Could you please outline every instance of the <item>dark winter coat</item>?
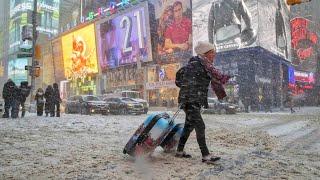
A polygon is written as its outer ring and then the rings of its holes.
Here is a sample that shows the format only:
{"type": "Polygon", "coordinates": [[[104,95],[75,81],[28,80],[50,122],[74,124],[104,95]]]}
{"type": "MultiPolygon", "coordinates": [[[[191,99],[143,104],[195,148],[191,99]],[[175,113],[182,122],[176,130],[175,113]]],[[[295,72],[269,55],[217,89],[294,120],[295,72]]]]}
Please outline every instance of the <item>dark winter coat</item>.
{"type": "Polygon", "coordinates": [[[9,81],[5,83],[3,89],[2,95],[4,100],[11,100],[17,98],[18,93],[18,89],[14,82],[13,81],[9,81]]]}
{"type": "Polygon", "coordinates": [[[44,96],[46,100],[47,101],[45,102],[50,104],[54,102],[53,97],[54,99],[53,94],[53,89],[51,85],[50,85],[46,88],[44,96]]]}
{"type": "Polygon", "coordinates": [[[53,103],[56,104],[60,103],[61,101],[59,89],[56,87],[54,87],[53,90],[53,103]]]}
{"type": "Polygon", "coordinates": [[[42,90],[42,92],[38,91],[35,96],[36,104],[39,105],[44,105],[44,94],[42,90]]]}
{"type": "Polygon", "coordinates": [[[24,81],[22,82],[21,83],[21,84],[18,90],[19,101],[22,103],[26,101],[26,99],[30,94],[31,89],[28,85],[28,82],[24,81]]]}
{"type": "Polygon", "coordinates": [[[178,99],[178,103],[183,105],[187,103],[190,104],[196,104],[201,106],[208,107],[208,103],[207,99],[208,93],[208,87],[210,83],[211,79],[206,70],[204,66],[201,62],[199,57],[192,57],[186,66],[185,66],[183,74],[179,74],[180,69],[177,73],[176,83],[178,87],[180,87],[179,95],[178,99]],[[183,76],[184,77],[179,77],[179,76],[183,76]]]}

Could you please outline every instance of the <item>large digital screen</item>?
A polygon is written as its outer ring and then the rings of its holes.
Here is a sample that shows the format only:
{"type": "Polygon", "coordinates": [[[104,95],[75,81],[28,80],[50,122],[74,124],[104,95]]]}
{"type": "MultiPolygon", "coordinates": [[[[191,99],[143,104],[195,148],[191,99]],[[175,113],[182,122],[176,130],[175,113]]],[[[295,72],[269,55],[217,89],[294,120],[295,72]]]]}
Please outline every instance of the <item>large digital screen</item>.
{"type": "Polygon", "coordinates": [[[97,59],[96,50],[96,46],[94,28],[94,24],[91,24],[72,32],[62,37],[62,49],[63,53],[64,69],[65,75],[68,79],[72,79],[83,78],[87,76],[87,74],[97,73],[98,71],[97,59]]]}
{"type": "Polygon", "coordinates": [[[153,40],[155,53],[158,64],[165,64],[179,61],[189,59],[192,55],[193,44],[192,37],[192,25],[191,0],[171,0],[163,1],[151,0],[150,2],[153,4],[155,13],[154,22],[152,22],[152,27],[155,33],[154,32],[153,40]]]}
{"type": "Polygon", "coordinates": [[[258,25],[258,10],[258,0],[194,0],[192,5],[193,9],[192,13],[193,23],[193,40],[196,45],[196,41],[208,41],[216,44],[217,50],[219,52],[257,45],[256,44],[258,25]]]}
{"type": "Polygon", "coordinates": [[[150,36],[149,24],[148,9],[146,3],[141,3],[141,5],[137,7],[131,8],[122,13],[112,16],[108,19],[103,20],[97,23],[97,42],[99,51],[99,60],[102,71],[104,71],[109,68],[115,68],[124,65],[133,64],[139,62],[137,61],[144,62],[151,61],[152,59],[150,36]]]}
{"type": "Polygon", "coordinates": [[[216,44],[217,52],[220,52],[258,46],[262,47],[273,53],[278,55],[287,60],[291,60],[291,55],[290,51],[291,47],[290,40],[290,30],[289,11],[285,0],[272,0],[268,1],[262,0],[194,0],[192,5],[193,9],[192,15],[193,19],[193,35],[194,45],[198,41],[209,41],[216,44]]]}
{"type": "Polygon", "coordinates": [[[20,59],[15,59],[9,60],[8,65],[8,78],[12,79],[18,87],[20,84],[20,82],[29,80],[28,79],[28,72],[29,71],[25,70],[25,66],[28,65],[28,59],[26,58],[18,58],[20,59]]]}
{"type": "Polygon", "coordinates": [[[317,56],[316,50],[315,48],[317,43],[319,43],[318,37],[316,33],[315,34],[316,29],[312,26],[312,23],[308,20],[304,18],[300,17],[297,17],[291,20],[291,41],[293,52],[293,59],[292,63],[295,65],[297,69],[310,72],[315,72],[316,70],[317,64],[317,60],[316,56],[317,56]]]}
{"type": "Polygon", "coordinates": [[[258,32],[259,46],[260,46],[272,52],[289,61],[291,61],[291,44],[290,27],[289,10],[285,0],[271,0],[273,1],[258,0],[259,28],[258,32]]]}

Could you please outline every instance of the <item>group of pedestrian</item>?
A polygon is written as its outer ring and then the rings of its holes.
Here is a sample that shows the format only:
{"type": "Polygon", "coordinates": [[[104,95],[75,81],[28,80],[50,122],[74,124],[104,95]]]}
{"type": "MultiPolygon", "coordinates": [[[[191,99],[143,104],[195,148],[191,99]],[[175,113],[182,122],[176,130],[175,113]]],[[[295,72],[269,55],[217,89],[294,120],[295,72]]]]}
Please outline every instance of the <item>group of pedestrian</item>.
{"type": "MultiPolygon", "coordinates": [[[[29,86],[27,81],[21,81],[19,88],[10,78],[4,85],[3,89],[2,96],[4,100],[4,112],[2,116],[4,118],[18,118],[19,114],[20,106],[21,108],[21,117],[24,118],[26,111],[25,105],[26,99],[30,94],[31,90],[31,86],[29,86]]],[[[49,85],[44,92],[42,88],[39,88],[36,93],[35,98],[37,109],[37,115],[42,116],[45,111],[46,116],[55,117],[53,116],[60,117],[60,105],[61,101],[59,89],[58,84],[54,83],[53,85],[49,85]]]]}
{"type": "Polygon", "coordinates": [[[4,106],[4,113],[2,117],[5,118],[9,118],[11,115],[11,118],[17,118],[19,115],[19,111],[21,105],[21,117],[24,117],[26,111],[25,107],[25,103],[26,99],[30,94],[31,87],[29,86],[27,81],[23,81],[21,82],[19,88],[11,79],[7,79],[9,80],[4,84],[2,95],[3,98],[5,103],[4,106]]]}
{"type": "Polygon", "coordinates": [[[44,111],[47,118],[50,114],[50,117],[60,117],[60,104],[62,100],[61,101],[58,85],[59,84],[55,83],[52,85],[48,85],[45,91],[41,88],[38,89],[36,93],[35,98],[37,109],[37,114],[38,116],[42,116],[44,111]]]}

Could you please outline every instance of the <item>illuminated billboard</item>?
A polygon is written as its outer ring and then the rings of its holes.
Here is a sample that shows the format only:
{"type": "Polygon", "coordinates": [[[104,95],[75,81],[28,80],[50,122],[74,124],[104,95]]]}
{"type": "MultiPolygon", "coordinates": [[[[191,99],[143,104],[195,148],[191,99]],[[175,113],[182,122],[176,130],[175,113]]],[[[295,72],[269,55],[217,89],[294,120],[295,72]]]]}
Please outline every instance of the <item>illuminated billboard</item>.
{"type": "Polygon", "coordinates": [[[29,80],[28,79],[28,75],[27,72],[29,72],[25,70],[25,66],[28,65],[28,59],[26,58],[21,58],[17,59],[9,60],[8,65],[8,78],[12,79],[15,83],[16,85],[20,85],[20,82],[29,80]]]}
{"type": "Polygon", "coordinates": [[[186,60],[192,56],[193,43],[192,38],[192,24],[191,1],[187,0],[182,1],[178,0],[172,0],[164,1],[160,2],[155,0],[150,0],[154,6],[155,14],[155,23],[151,23],[155,33],[153,37],[154,49],[158,65],[159,64],[164,64],[186,60]]]}
{"type": "Polygon", "coordinates": [[[258,10],[258,0],[223,0],[225,1],[217,0],[204,0],[208,3],[204,3],[203,0],[193,0],[193,10],[192,14],[193,22],[193,38],[194,42],[201,41],[209,41],[216,44],[217,50],[218,52],[237,49],[256,45],[257,34],[258,24],[258,10]]]}
{"type": "Polygon", "coordinates": [[[147,3],[141,3],[139,6],[127,9],[125,12],[114,15],[116,16],[112,16],[108,19],[105,19],[97,22],[97,36],[98,52],[99,60],[102,71],[104,71],[108,68],[114,68],[125,65],[137,63],[140,59],[140,62],[146,62],[152,60],[152,55],[150,37],[148,9],[147,3]]]}
{"type": "Polygon", "coordinates": [[[259,16],[258,17],[259,21],[258,40],[259,46],[260,46],[280,56],[288,61],[291,61],[291,48],[290,23],[289,10],[285,0],[274,0],[272,1],[258,0],[258,12],[259,16]]]}
{"type": "Polygon", "coordinates": [[[227,51],[258,46],[260,46],[275,54],[276,54],[289,61],[291,58],[290,48],[290,31],[289,10],[286,4],[285,0],[273,0],[271,1],[259,0],[194,0],[192,5],[193,31],[193,40],[195,45],[197,41],[209,41],[216,44],[217,50],[219,52],[227,51]]]}
{"type": "Polygon", "coordinates": [[[62,37],[62,46],[63,56],[64,68],[65,76],[69,79],[85,78],[89,74],[96,73],[98,72],[97,57],[96,52],[95,37],[94,28],[94,24],[90,24],[80,29],[74,31],[62,37]]]}
{"type": "Polygon", "coordinates": [[[317,64],[316,51],[315,47],[318,42],[318,37],[316,33],[315,34],[315,29],[310,21],[304,18],[298,17],[291,20],[291,36],[292,40],[291,41],[293,52],[293,64],[297,66],[297,69],[310,72],[315,72],[316,70],[317,64]]]}

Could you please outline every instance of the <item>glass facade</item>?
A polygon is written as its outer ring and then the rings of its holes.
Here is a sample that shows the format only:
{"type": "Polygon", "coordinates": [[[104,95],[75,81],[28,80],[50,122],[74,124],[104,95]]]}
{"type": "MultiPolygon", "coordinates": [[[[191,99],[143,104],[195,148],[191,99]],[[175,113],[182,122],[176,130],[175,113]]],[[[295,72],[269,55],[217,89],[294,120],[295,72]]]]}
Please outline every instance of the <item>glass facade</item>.
{"type": "MultiPolygon", "coordinates": [[[[11,59],[15,59],[18,52],[21,44],[27,44],[32,45],[30,41],[22,42],[21,37],[21,31],[23,26],[28,24],[32,24],[33,0],[10,0],[9,31],[9,55],[11,59]]],[[[37,25],[38,23],[37,29],[40,34],[46,34],[49,38],[58,34],[59,18],[59,8],[60,0],[38,0],[37,15],[37,25]]],[[[9,77],[16,75],[11,73],[9,77]]],[[[12,62],[19,63],[17,58],[17,60],[12,62]]]]}

